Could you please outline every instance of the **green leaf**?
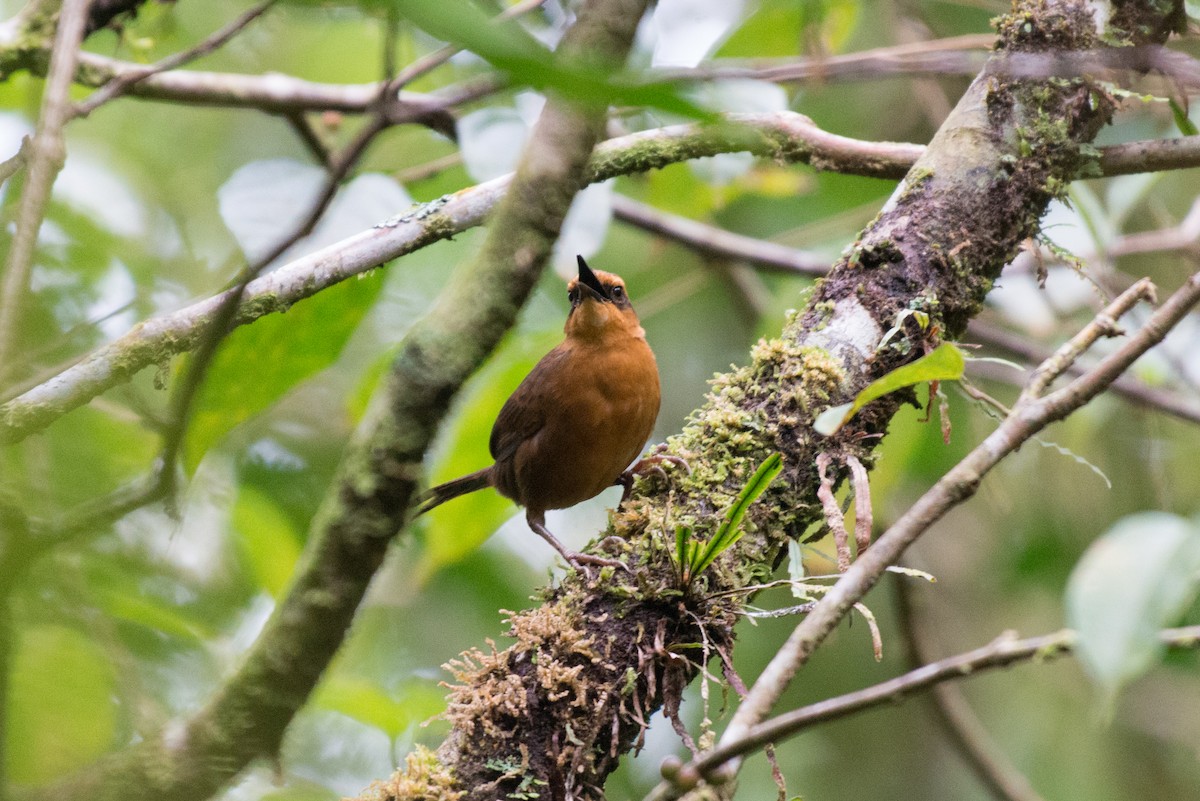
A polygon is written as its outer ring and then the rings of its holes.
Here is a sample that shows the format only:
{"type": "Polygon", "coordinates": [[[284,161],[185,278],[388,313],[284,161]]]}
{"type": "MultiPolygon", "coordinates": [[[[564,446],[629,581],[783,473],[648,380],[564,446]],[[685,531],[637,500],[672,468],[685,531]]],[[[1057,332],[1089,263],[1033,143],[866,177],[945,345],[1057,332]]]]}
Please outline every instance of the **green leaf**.
{"type": "Polygon", "coordinates": [[[806,591],[800,586],[807,577],[807,573],[803,560],[803,547],[797,540],[789,539],[788,544],[788,575],[791,582],[791,591],[794,597],[801,598],[807,597],[806,591]]]}
{"type": "Polygon", "coordinates": [[[640,82],[610,77],[608,71],[576,62],[568,62],[541,44],[514,21],[492,20],[473,2],[455,3],[451,11],[442,0],[397,0],[396,5],[402,15],[433,36],[471,51],[524,84],[540,90],[552,89],[573,100],[598,106],[618,105],[647,106],[699,119],[714,120],[716,116],[686,99],[677,83],[664,81],[640,82]]]}
{"type": "Polygon", "coordinates": [[[36,785],[84,767],[113,746],[117,725],[117,715],[112,699],[116,689],[116,670],[110,657],[97,644],[76,630],[54,625],[32,627],[22,633],[15,652],[10,680],[6,755],[9,778],[15,783],[36,785]]]}
{"type": "Polygon", "coordinates": [[[62,509],[94,499],[143,474],[158,450],[157,437],[146,427],[97,407],[86,406],[60,419],[41,436],[21,443],[9,453],[13,461],[0,465],[6,483],[34,499],[45,494],[46,502],[62,509]],[[46,476],[53,476],[53,481],[46,482],[46,476]]]}
{"type": "Polygon", "coordinates": [[[378,272],[349,279],[295,305],[285,313],[268,315],[231,333],[214,359],[196,400],[185,443],[185,467],[192,473],[206,452],[238,425],[269,407],[301,381],[333,363],[379,293],[383,281],[378,272]]]}
{"type": "Polygon", "coordinates": [[[205,638],[214,636],[214,632],[204,625],[190,617],[175,606],[148,595],[135,583],[120,587],[113,586],[97,589],[96,594],[106,613],[117,619],[141,626],[152,631],[169,635],[183,641],[198,644],[203,643],[205,638]]]}
{"type": "Polygon", "coordinates": [[[417,725],[443,712],[446,705],[443,692],[430,682],[415,681],[407,682],[397,693],[388,693],[376,684],[363,678],[343,676],[336,673],[322,683],[314,701],[318,707],[338,712],[359,721],[380,729],[393,739],[402,734],[413,725],[417,725]]]}
{"type": "Polygon", "coordinates": [[[238,535],[239,549],[259,585],[275,598],[279,598],[288,585],[301,551],[300,537],[290,517],[267,495],[251,486],[243,484],[233,508],[232,522],[238,535]]]}
{"type": "Polygon", "coordinates": [[[801,41],[803,26],[798,4],[790,3],[763,3],[720,47],[715,55],[725,58],[749,58],[796,57],[796,42],[801,41]]]}
{"type": "Polygon", "coordinates": [[[853,402],[829,408],[818,415],[813,426],[817,432],[830,437],[854,417],[866,404],[894,391],[920,383],[932,381],[957,380],[962,377],[965,362],[963,352],[953,343],[945,342],[932,352],[913,362],[896,369],[867,386],[858,394],[853,402]]]}
{"type": "Polygon", "coordinates": [[[1068,625],[1078,632],[1078,654],[1088,672],[1109,697],[1156,662],[1164,649],[1159,637],[1160,629],[1172,625],[1191,603],[1200,585],[1200,526],[1181,517],[1161,512],[1145,512],[1123,518],[1090,546],[1072,572],[1066,588],[1066,610],[1068,625]]]}
{"type": "Polygon", "coordinates": [[[675,531],[675,548],[674,557],[682,582],[686,585],[690,580],[692,559],[697,545],[692,539],[694,532],[690,526],[678,525],[675,531]]]}
{"type": "Polygon", "coordinates": [[[691,575],[697,575],[707,568],[722,553],[738,541],[744,533],[740,525],[749,507],[766,489],[783,468],[782,457],[777,451],[767,458],[758,468],[726,512],[723,522],[714,535],[697,552],[692,554],[691,562],[692,566],[691,575]]]}
{"type": "Polygon", "coordinates": [[[1200,131],[1195,124],[1189,117],[1187,113],[1174,98],[1169,100],[1169,104],[1177,127],[1182,134],[1188,136],[1192,136],[1197,135],[1200,131]]]}

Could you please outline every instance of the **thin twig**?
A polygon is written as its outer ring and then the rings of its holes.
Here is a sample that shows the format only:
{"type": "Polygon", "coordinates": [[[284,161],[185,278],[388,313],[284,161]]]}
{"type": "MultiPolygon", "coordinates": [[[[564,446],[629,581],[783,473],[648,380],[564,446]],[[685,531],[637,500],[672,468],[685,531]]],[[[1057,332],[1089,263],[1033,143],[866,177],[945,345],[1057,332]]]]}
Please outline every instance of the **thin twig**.
{"type": "MultiPolygon", "coordinates": [[[[1001,416],[1006,416],[1011,413],[1011,409],[1007,406],[987,393],[980,389],[964,376],[959,382],[959,388],[969,397],[989,407],[1001,416]]],[[[1004,367],[1000,365],[989,365],[993,367],[1004,367]]],[[[972,362],[971,367],[979,363],[972,362]]],[[[989,363],[982,363],[986,365],[989,363]]]]}
{"type": "Polygon", "coordinates": [[[1116,321],[1142,300],[1154,301],[1154,288],[1149,279],[1143,278],[1123,293],[1074,336],[1056,350],[1052,356],[1044,361],[1034,370],[1016,404],[1029,403],[1044,395],[1050,384],[1071,366],[1101,337],[1113,337],[1121,335],[1123,331],[1116,321]]]}
{"type": "Polygon", "coordinates": [[[662,211],[623,195],[615,194],[613,198],[613,213],[616,218],[642,229],[674,240],[702,254],[745,261],[760,269],[813,276],[826,275],[830,265],[827,260],[791,247],[731,232],[700,222],[662,211]]]}
{"type": "MultiPolygon", "coordinates": [[[[989,789],[996,801],[1044,801],[1029,781],[997,746],[974,712],[958,687],[950,682],[930,686],[934,710],[951,743],[982,783],[989,789]]],[[[909,582],[901,580],[894,583],[900,632],[905,644],[910,666],[914,670],[932,662],[924,643],[922,633],[924,629],[913,606],[909,582]]]]}
{"type": "Polygon", "coordinates": [[[401,169],[392,176],[401,184],[406,185],[430,178],[448,169],[461,165],[463,161],[461,151],[456,150],[446,155],[436,158],[424,163],[401,169]]]}
{"type": "Polygon", "coordinates": [[[151,65],[127,71],[94,92],[87,99],[75,105],[74,114],[84,118],[100,106],[126,93],[135,85],[153,75],[172,70],[219,49],[277,2],[277,0],[265,0],[259,4],[244,12],[222,28],[192,47],[168,56],[151,65]]]}
{"type": "Polygon", "coordinates": [[[875,80],[882,76],[938,76],[950,74],[974,75],[978,73],[989,50],[996,42],[993,34],[969,34],[944,39],[894,45],[845,54],[778,60],[757,59],[748,61],[721,59],[689,69],[659,69],[652,74],[662,80],[715,80],[748,79],[779,83],[824,82],[861,80],[875,80]]]}
{"type": "MultiPolygon", "coordinates": [[[[1018,663],[1036,661],[1040,663],[1071,654],[1075,644],[1076,634],[1069,630],[1020,640],[1011,632],[1003,634],[986,646],[923,666],[896,678],[864,689],[812,704],[775,717],[751,728],[732,741],[720,745],[700,758],[681,767],[676,773],[682,776],[708,777],[720,782],[722,777],[714,773],[721,765],[792,736],[817,724],[839,719],[864,710],[894,703],[916,692],[924,691],[941,683],[965,678],[1018,663]]],[[[1160,632],[1160,639],[1169,647],[1190,649],[1200,646],[1199,626],[1183,629],[1167,629],[1160,632]]],[[[689,788],[663,782],[647,796],[647,801],[665,801],[676,797],[689,788]]]]}
{"type": "Polygon", "coordinates": [[[301,141],[322,167],[328,171],[333,169],[334,163],[334,156],[304,113],[300,112],[291,112],[284,116],[301,141]]]}
{"type": "Polygon", "coordinates": [[[1196,198],[1187,214],[1174,226],[1125,234],[1114,239],[1103,248],[1102,255],[1111,259],[1144,253],[1185,250],[1195,251],[1200,245],[1200,198],[1196,198]]]}
{"type": "MultiPolygon", "coordinates": [[[[1131,402],[1169,414],[1185,421],[1200,424],[1200,405],[1193,400],[1165,389],[1150,386],[1126,373],[1111,385],[1111,390],[1131,402]]],[[[1051,351],[1018,334],[977,319],[969,323],[967,336],[973,341],[980,342],[1031,362],[1040,362],[1050,357],[1051,351]]],[[[1012,369],[996,364],[976,360],[968,363],[968,369],[973,373],[992,379],[1012,384],[1017,374],[1012,369]]],[[[1074,364],[1068,370],[1068,374],[1079,374],[1085,369],[1082,365],[1074,364]]]]}
{"type": "MultiPolygon", "coordinates": [[[[983,476],[1009,454],[1049,424],[1062,419],[1108,387],[1118,375],[1163,338],[1200,299],[1200,271],[1170,297],[1125,344],[1070,384],[1044,397],[1030,397],[1015,405],[1012,414],[899,518],[818,602],[813,611],[799,624],[762,673],[727,728],[721,746],[737,742],[762,721],[798,671],[841,620],[915,540],[946,513],[975,493],[983,476]]],[[[1097,317],[1117,317],[1130,300],[1123,294],[1097,317]]],[[[731,777],[741,765],[736,758],[723,767],[723,778],[731,777]]],[[[660,785],[653,798],[675,798],[674,789],[660,785]]],[[[1127,293],[1140,298],[1147,291],[1139,284],[1127,293]]]]}
{"type": "Polygon", "coordinates": [[[173,485],[172,480],[164,476],[164,467],[161,460],[152,472],[117,489],[105,496],[85,502],[63,515],[47,520],[30,519],[28,549],[30,558],[66,543],[82,535],[96,532],[133,511],[165,498],[173,485]]]}
{"type": "Polygon", "coordinates": [[[24,136],[22,140],[17,153],[0,164],[0,186],[7,181],[21,169],[25,166],[28,158],[28,152],[30,144],[30,140],[28,136],[24,136]]]}
{"type": "Polygon", "coordinates": [[[12,351],[21,323],[23,308],[38,238],[54,182],[65,161],[63,128],[70,118],[69,94],[88,13],[88,0],[64,0],[59,17],[37,129],[29,148],[28,177],[19,202],[14,234],[10,245],[0,297],[0,385],[12,364],[12,351]]]}

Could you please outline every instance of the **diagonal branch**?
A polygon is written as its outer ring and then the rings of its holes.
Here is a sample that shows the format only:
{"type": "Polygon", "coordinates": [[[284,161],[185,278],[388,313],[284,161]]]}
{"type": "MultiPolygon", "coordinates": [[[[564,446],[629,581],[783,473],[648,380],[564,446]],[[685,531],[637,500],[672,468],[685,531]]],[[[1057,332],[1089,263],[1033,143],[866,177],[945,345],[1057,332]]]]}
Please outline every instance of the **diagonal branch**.
{"type": "MultiPolygon", "coordinates": [[[[1200,273],[1196,273],[1170,297],[1124,345],[1067,386],[1049,394],[1023,397],[1002,424],[900,517],[818,602],[772,659],[739,709],[722,739],[722,745],[739,740],[765,716],[798,671],[839,622],[914,541],[949,510],[974,495],[984,474],[1049,424],[1067,416],[1104,390],[1128,367],[1154,345],[1200,301],[1200,273]]],[[[1099,315],[1098,320],[1115,319],[1153,289],[1145,279],[1128,290],[1099,315]]],[[[1070,350],[1077,355],[1103,331],[1103,324],[1091,325],[1072,340],[1070,350]]],[[[733,761],[726,766],[731,775],[739,763],[733,761]]],[[[667,787],[659,798],[672,797],[667,787]]]]}
{"type": "Polygon", "coordinates": [[[829,263],[818,256],[787,246],[735,233],[660,210],[617,193],[613,198],[613,213],[616,218],[649,232],[677,241],[702,254],[748,261],[760,269],[820,277],[828,272],[829,263]]]}
{"type": "Polygon", "coordinates": [[[244,12],[218,31],[194,46],[167,57],[152,65],[130,70],[108,82],[85,100],[77,105],[74,114],[84,118],[101,105],[126,93],[139,83],[154,75],[177,68],[197,58],[217,50],[270,8],[278,0],[266,0],[244,12]]]}
{"type": "Polygon", "coordinates": [[[12,362],[12,352],[19,329],[38,237],[55,179],[65,160],[64,127],[71,117],[69,92],[88,13],[88,0],[66,0],[63,5],[51,55],[49,76],[46,85],[37,128],[29,148],[27,180],[19,202],[15,230],[5,262],[3,285],[0,289],[0,387],[12,362]]]}
{"type": "MultiPolygon", "coordinates": [[[[378,82],[357,84],[329,84],[310,81],[287,75],[253,75],[195,70],[171,70],[143,77],[145,66],[91,53],[81,54],[78,82],[87,86],[103,87],[115,81],[138,80],[129,89],[129,96],[148,100],[230,108],[246,108],[274,114],[288,114],[317,111],[332,111],[351,114],[369,113],[383,85],[378,82]]],[[[498,76],[486,75],[459,85],[429,93],[403,91],[398,93],[393,111],[394,122],[412,121],[440,129],[435,119],[449,108],[469,102],[496,91],[505,84],[498,76]]]]}
{"type": "MultiPolygon", "coordinates": [[[[934,712],[947,737],[967,765],[997,801],[1044,801],[1028,779],[996,744],[958,687],[947,684],[931,686],[931,700],[934,712]]],[[[904,581],[894,582],[899,628],[908,659],[914,670],[933,661],[927,654],[925,631],[914,604],[909,583],[904,581]]]]}
{"type": "MultiPolygon", "coordinates": [[[[764,748],[819,724],[839,719],[870,709],[899,702],[916,693],[936,688],[947,682],[961,680],[1020,663],[1045,662],[1073,654],[1076,634],[1066,629],[1054,633],[1020,640],[1011,633],[1002,634],[990,643],[974,650],[926,664],[893,679],[850,693],[825,700],[779,715],[752,728],[737,740],[716,748],[699,759],[681,766],[672,767],[676,790],[689,790],[702,776],[710,774],[722,764],[764,748]]],[[[1200,646],[1200,627],[1161,630],[1160,639],[1168,648],[1194,649],[1200,646]]],[[[670,795],[659,792],[647,797],[656,801],[670,795]]]]}

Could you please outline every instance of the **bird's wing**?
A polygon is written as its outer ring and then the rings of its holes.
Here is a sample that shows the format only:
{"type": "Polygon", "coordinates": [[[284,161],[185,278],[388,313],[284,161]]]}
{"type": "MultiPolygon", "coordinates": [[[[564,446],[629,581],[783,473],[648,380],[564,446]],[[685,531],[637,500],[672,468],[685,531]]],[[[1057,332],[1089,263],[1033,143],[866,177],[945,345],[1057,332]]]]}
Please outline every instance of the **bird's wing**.
{"type": "Polygon", "coordinates": [[[537,435],[546,422],[546,410],[556,401],[552,396],[552,389],[556,384],[551,378],[563,369],[567,360],[567,351],[560,346],[545,355],[526,377],[505,403],[494,424],[491,434],[489,449],[494,460],[498,463],[510,458],[521,444],[537,435]]]}

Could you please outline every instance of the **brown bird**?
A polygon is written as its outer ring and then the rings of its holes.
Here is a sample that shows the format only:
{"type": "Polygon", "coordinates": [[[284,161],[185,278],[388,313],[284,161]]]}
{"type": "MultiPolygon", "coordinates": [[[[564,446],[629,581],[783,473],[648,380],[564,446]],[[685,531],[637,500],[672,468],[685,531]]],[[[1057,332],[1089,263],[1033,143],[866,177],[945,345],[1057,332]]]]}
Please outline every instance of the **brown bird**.
{"type": "Polygon", "coordinates": [[[418,516],[453,498],[490,486],[526,509],[527,524],[572,564],[624,565],[618,561],[568,550],[545,526],[545,511],[567,508],[595,496],[614,483],[624,485],[627,497],[635,472],[657,468],[658,461],[680,462],[675,457],[651,456],[626,470],[643,449],[660,409],[660,385],[656,362],[620,276],[590,269],[581,255],[578,260],[578,276],[567,284],[571,308],[564,327],[565,340],[543,357],[508,399],[493,426],[489,446],[494,465],[432,488],[423,497],[418,516]]]}

